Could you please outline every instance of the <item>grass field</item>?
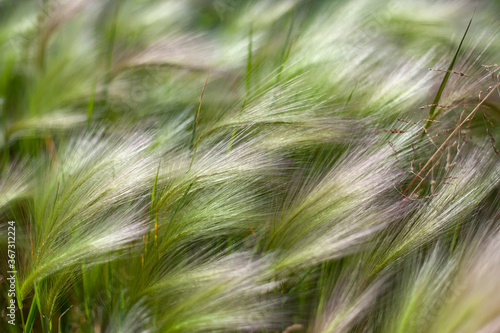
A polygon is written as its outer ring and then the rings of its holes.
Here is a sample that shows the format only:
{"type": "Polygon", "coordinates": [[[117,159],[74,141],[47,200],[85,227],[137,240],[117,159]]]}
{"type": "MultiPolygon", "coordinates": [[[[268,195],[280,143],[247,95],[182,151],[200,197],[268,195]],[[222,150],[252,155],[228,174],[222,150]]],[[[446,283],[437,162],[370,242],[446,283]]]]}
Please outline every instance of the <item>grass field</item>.
{"type": "Polygon", "coordinates": [[[500,333],[500,52],[499,35],[500,1],[361,0],[286,0],[282,1],[202,0],[0,0],[0,332],[275,332],[500,333]]]}

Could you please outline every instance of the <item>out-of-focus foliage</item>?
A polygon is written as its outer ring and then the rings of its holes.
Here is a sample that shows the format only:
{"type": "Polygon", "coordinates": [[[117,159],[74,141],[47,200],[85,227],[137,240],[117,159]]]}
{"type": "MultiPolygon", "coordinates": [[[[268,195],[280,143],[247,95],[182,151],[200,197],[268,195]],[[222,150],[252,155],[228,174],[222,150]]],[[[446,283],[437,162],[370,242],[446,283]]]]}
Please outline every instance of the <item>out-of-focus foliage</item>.
{"type": "Polygon", "coordinates": [[[500,300],[496,295],[499,274],[500,94],[498,2],[405,0],[277,1],[205,0],[0,0],[0,304],[1,332],[207,332],[499,332],[500,300]],[[9,221],[15,222],[16,290],[15,326],[8,322],[9,286],[9,221]]]}

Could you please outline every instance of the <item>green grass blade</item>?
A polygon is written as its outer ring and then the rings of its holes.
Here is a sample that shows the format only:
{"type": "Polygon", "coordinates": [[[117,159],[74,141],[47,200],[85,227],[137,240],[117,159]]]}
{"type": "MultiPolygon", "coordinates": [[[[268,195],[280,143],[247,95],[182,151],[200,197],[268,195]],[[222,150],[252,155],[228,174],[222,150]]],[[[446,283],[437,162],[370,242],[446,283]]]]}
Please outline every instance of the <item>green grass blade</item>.
{"type": "Polygon", "coordinates": [[[253,30],[251,26],[250,28],[249,35],[248,54],[247,60],[246,75],[246,93],[248,97],[251,85],[251,81],[252,61],[252,46],[253,30]]]}
{"type": "Polygon", "coordinates": [[[151,205],[150,207],[152,213],[153,209],[153,208],[155,197],[156,188],[158,179],[159,171],[160,171],[161,161],[158,165],[158,167],[154,183],[152,191],[151,201],[151,205]]]}
{"type": "Polygon", "coordinates": [[[281,55],[281,62],[280,66],[278,70],[277,81],[277,83],[279,83],[281,74],[284,68],[284,66],[289,56],[292,45],[290,41],[295,21],[296,9],[295,9],[290,19],[290,23],[289,28],[285,42],[281,55]]]}
{"type": "MultiPolygon", "coordinates": [[[[470,19],[466,29],[463,35],[458,47],[450,64],[447,70],[435,97],[429,112],[429,120],[434,120],[440,112],[436,112],[436,111],[443,92],[449,79],[451,73],[458,57],[464,41],[466,37],[472,22],[474,16],[474,12],[470,19]]],[[[428,121],[423,128],[427,129],[432,122],[428,121]]]]}

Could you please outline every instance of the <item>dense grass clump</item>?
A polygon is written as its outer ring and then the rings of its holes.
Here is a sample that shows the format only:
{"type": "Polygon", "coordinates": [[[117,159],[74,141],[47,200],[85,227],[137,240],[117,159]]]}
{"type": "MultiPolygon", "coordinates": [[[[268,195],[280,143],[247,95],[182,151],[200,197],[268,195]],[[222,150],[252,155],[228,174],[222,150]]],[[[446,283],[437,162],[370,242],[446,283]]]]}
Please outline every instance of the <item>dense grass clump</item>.
{"type": "Polygon", "coordinates": [[[0,0],[0,317],[1,332],[388,332],[405,333],[500,332],[500,157],[500,75],[498,37],[498,2],[399,0],[182,1],[118,0],[0,0]],[[15,289],[9,279],[15,270],[15,289]],[[8,238],[15,227],[15,242],[8,238]],[[13,304],[14,320],[8,307],[13,304]]]}

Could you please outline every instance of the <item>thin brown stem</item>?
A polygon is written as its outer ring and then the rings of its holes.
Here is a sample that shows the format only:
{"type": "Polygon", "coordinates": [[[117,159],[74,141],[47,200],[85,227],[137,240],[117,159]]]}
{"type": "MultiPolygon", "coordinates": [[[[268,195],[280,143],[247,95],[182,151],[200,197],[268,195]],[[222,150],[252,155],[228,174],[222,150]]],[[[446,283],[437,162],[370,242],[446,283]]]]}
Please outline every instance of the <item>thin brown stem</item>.
{"type": "MultiPolygon", "coordinates": [[[[481,106],[491,95],[500,85],[500,84],[495,85],[490,91],[469,114],[455,129],[447,138],[427,162],[413,179],[406,189],[403,194],[407,192],[411,187],[414,183],[421,175],[425,170],[434,160],[438,156],[439,152],[443,149],[452,137],[460,130],[462,126],[474,116],[477,111],[481,106]]],[[[422,183],[425,178],[424,177],[411,193],[408,197],[412,196],[422,183]]]]}

